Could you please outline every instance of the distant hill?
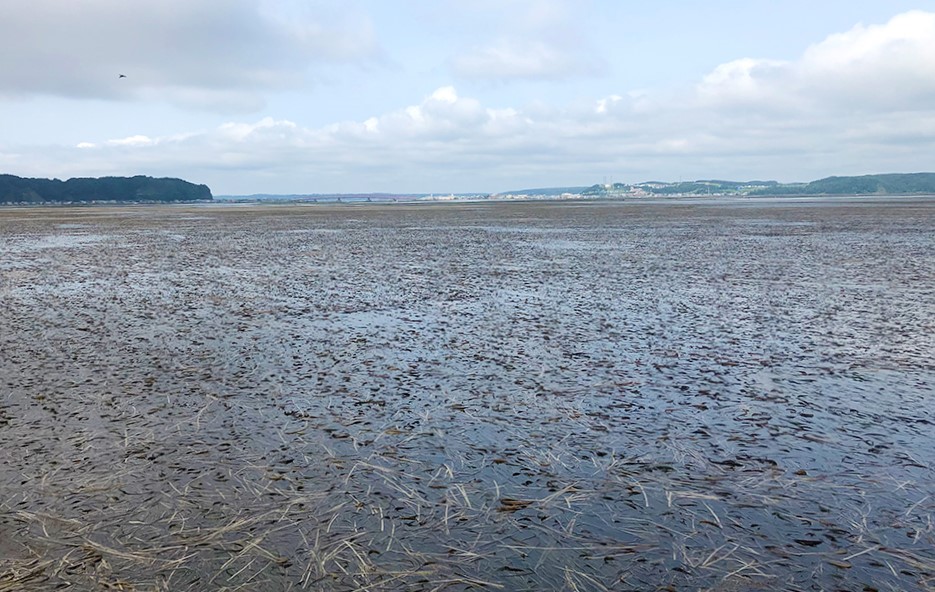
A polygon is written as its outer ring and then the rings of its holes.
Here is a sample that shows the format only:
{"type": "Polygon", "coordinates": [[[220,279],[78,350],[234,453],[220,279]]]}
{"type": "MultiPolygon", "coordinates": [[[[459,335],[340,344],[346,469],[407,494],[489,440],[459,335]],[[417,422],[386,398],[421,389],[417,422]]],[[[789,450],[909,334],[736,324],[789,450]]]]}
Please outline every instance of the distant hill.
{"type": "Polygon", "coordinates": [[[935,194],[935,173],[912,173],[910,174],[882,174],[846,177],[833,176],[803,184],[788,184],[760,189],[750,193],[750,195],[787,195],[791,194],[808,195],[864,195],[935,194]]]}
{"type": "Polygon", "coordinates": [[[155,178],[146,176],[87,178],[74,178],[63,181],[57,179],[25,178],[10,175],[0,174],[0,203],[16,203],[119,202],[183,202],[212,200],[211,190],[205,185],[197,185],[180,179],[168,178],[155,178]]]}
{"type": "Polygon", "coordinates": [[[588,197],[668,196],[732,195],[745,196],[824,195],[878,195],[935,194],[935,173],[912,173],[908,174],[885,174],[843,177],[830,177],[805,183],[779,183],[775,181],[749,181],[701,180],[672,183],[655,181],[633,184],[594,185],[581,191],[581,195],[588,197]]]}

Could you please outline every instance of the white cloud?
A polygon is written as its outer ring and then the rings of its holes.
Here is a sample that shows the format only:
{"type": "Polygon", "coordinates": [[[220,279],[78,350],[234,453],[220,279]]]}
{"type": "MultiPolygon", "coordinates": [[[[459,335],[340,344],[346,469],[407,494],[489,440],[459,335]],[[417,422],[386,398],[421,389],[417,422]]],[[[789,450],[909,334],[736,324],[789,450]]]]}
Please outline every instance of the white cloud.
{"type": "Polygon", "coordinates": [[[870,26],[858,25],[848,32],[832,35],[822,42],[812,46],[805,52],[803,63],[818,72],[850,71],[867,67],[879,68],[883,66],[900,71],[910,70],[921,64],[930,64],[935,55],[935,14],[922,11],[913,11],[893,17],[887,24],[870,26]]]}
{"type": "Polygon", "coordinates": [[[451,64],[454,73],[462,78],[500,80],[522,79],[539,80],[552,80],[583,76],[590,76],[599,72],[601,68],[598,61],[577,50],[565,48],[539,41],[529,41],[509,39],[502,39],[489,46],[478,48],[452,59],[451,64]]]}
{"type": "Polygon", "coordinates": [[[833,35],[807,49],[799,60],[789,61],[743,58],[718,66],[697,86],[701,97],[714,103],[730,104],[743,103],[764,109],[787,108],[791,106],[834,111],[844,108],[851,110],[929,109],[935,100],[935,13],[912,11],[895,17],[885,24],[869,26],[859,25],[847,32],[833,35]]]}
{"type": "Polygon", "coordinates": [[[129,137],[119,139],[115,139],[107,141],[107,145],[115,146],[136,147],[152,146],[156,143],[154,140],[144,135],[134,135],[129,137]]]}
{"type": "Polygon", "coordinates": [[[787,62],[747,58],[743,58],[720,65],[704,77],[698,88],[700,96],[714,100],[738,101],[759,100],[770,94],[776,92],[777,88],[789,83],[789,66],[787,62]]]}
{"type": "Polygon", "coordinates": [[[60,0],[29,0],[29,2],[0,2],[0,54],[11,58],[0,60],[0,96],[49,95],[73,98],[164,100],[182,106],[225,111],[252,111],[262,106],[264,91],[298,86],[310,70],[318,64],[360,62],[372,59],[380,52],[373,29],[366,18],[353,18],[334,12],[310,11],[287,18],[259,0],[83,0],[77,3],[60,0]]]}
{"type": "Polygon", "coordinates": [[[601,114],[607,113],[609,108],[613,106],[623,100],[623,97],[619,95],[612,95],[607,97],[599,99],[596,103],[595,110],[596,113],[601,114]]]}
{"type": "Polygon", "coordinates": [[[583,13],[580,0],[512,0],[508,2],[485,0],[459,1],[452,2],[459,7],[463,15],[477,19],[471,26],[475,38],[481,39],[474,46],[464,48],[448,59],[448,65],[455,76],[466,79],[505,82],[517,80],[553,81],[602,74],[606,69],[603,61],[593,48],[577,17],[583,13]]]}
{"type": "Polygon", "coordinates": [[[217,135],[225,140],[237,142],[243,142],[258,138],[287,138],[297,129],[296,123],[286,120],[275,120],[270,117],[266,117],[253,124],[231,122],[223,124],[217,129],[217,135]]]}
{"type": "Polygon", "coordinates": [[[458,99],[457,93],[453,86],[446,86],[438,89],[431,94],[430,100],[451,104],[457,103],[458,99]]]}
{"type": "Polygon", "coordinates": [[[805,90],[812,90],[853,106],[890,109],[895,108],[929,108],[935,100],[935,13],[913,11],[895,17],[884,25],[858,26],[845,33],[834,35],[808,49],[797,66],[797,72],[804,82],[805,90]]]}

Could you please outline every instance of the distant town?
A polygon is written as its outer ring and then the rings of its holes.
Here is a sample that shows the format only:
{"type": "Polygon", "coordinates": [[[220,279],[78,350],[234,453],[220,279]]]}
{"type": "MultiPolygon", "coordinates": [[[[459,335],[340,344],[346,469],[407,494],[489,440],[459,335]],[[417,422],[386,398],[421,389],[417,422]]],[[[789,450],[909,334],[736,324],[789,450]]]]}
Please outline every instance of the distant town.
{"type": "Polygon", "coordinates": [[[906,195],[935,194],[935,173],[913,173],[909,174],[887,174],[843,177],[830,177],[806,183],[781,183],[774,181],[747,181],[705,180],[670,182],[652,181],[630,184],[623,183],[597,184],[587,187],[532,189],[505,192],[494,196],[502,198],[530,198],[541,197],[564,198],[638,198],[720,196],[754,197],[769,196],[822,195],[906,195]]]}
{"type": "Polygon", "coordinates": [[[825,195],[935,195],[935,173],[912,173],[908,174],[889,174],[826,178],[806,183],[781,183],[774,181],[750,181],[702,180],[673,182],[651,181],[632,184],[622,183],[605,183],[588,186],[554,187],[519,189],[493,193],[426,193],[404,194],[381,193],[359,194],[287,194],[218,195],[216,199],[222,201],[249,202],[264,201],[313,202],[384,202],[559,199],[623,199],[721,196],[746,197],[825,195]]]}

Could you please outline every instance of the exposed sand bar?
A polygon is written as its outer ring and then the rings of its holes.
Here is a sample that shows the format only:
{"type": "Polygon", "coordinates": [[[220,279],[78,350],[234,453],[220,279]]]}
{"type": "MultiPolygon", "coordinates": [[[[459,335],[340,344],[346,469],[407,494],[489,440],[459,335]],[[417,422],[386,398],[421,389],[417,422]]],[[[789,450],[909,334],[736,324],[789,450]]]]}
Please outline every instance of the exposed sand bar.
{"type": "Polygon", "coordinates": [[[473,590],[824,589],[933,590],[935,581],[935,199],[774,200],[586,203],[572,202],[277,206],[169,206],[0,209],[0,590],[354,590],[473,590]]]}

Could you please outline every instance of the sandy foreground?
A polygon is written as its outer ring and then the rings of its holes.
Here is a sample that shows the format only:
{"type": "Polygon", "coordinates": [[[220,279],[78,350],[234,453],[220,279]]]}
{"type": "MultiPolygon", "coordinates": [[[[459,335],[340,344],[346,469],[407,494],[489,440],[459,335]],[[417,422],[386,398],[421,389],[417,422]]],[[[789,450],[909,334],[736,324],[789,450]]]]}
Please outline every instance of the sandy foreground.
{"type": "Polygon", "coordinates": [[[935,199],[784,200],[583,203],[573,202],[277,206],[164,206],[0,209],[0,590],[784,590],[935,590],[935,199]]]}

